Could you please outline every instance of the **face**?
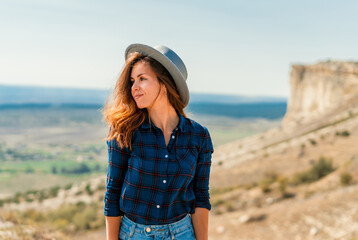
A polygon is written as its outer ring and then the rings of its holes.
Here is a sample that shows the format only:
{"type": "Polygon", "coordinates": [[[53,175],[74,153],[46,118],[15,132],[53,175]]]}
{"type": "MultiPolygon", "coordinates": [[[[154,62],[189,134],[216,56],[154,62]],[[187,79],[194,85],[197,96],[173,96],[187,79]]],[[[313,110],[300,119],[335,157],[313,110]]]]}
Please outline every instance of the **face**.
{"type": "Polygon", "coordinates": [[[133,67],[131,73],[130,80],[132,84],[131,91],[132,96],[136,103],[138,108],[143,109],[141,108],[146,108],[150,109],[154,104],[155,102],[160,101],[163,94],[164,85],[161,87],[162,84],[158,80],[156,75],[151,68],[149,63],[145,62],[137,62],[133,67]]]}

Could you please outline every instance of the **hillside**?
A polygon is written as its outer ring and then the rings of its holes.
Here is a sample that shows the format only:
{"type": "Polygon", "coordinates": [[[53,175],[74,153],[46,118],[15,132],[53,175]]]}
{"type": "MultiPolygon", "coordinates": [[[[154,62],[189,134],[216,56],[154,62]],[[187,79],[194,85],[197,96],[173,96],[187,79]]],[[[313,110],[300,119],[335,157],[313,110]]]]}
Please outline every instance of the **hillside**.
{"type": "Polygon", "coordinates": [[[220,146],[215,149],[211,177],[212,201],[214,205],[210,221],[210,239],[278,239],[342,239],[353,240],[358,238],[358,208],[356,203],[358,199],[358,113],[357,88],[358,84],[357,63],[333,62],[324,62],[313,65],[293,66],[291,74],[291,96],[286,114],[281,126],[253,136],[220,146]]]}
{"type": "MultiPolygon", "coordinates": [[[[291,76],[291,97],[282,124],[256,134],[215,147],[212,162],[210,189],[212,208],[210,213],[209,232],[209,240],[273,240],[299,239],[318,240],[358,240],[358,204],[358,104],[356,91],[357,77],[355,68],[347,73],[346,68],[358,66],[356,63],[334,62],[324,62],[312,65],[293,66],[291,76]],[[338,82],[335,89],[331,88],[332,82],[338,82]],[[321,104],[312,104],[312,101],[321,104]]],[[[48,198],[40,203],[35,194],[33,201],[29,202],[24,201],[30,196],[21,195],[18,200],[20,204],[12,203],[5,206],[9,209],[22,209],[24,214],[34,221],[43,226],[44,219],[56,226],[56,230],[47,230],[51,233],[39,232],[40,239],[45,239],[46,234],[60,235],[67,231],[75,239],[104,239],[104,224],[100,221],[103,195],[104,176],[59,190],[59,194],[48,198]],[[37,212],[56,211],[61,213],[63,203],[66,208],[74,209],[75,218],[60,218],[62,222],[44,217],[37,212]],[[93,219],[94,225],[87,225],[93,231],[84,231],[85,227],[79,224],[78,219],[93,219]],[[32,207],[39,210],[35,213],[30,212],[32,207]]],[[[14,216],[7,214],[0,222],[0,229],[8,229],[0,232],[16,232],[15,227],[20,215],[14,216]]],[[[23,223],[23,228],[28,229],[30,224],[23,223]]]]}
{"type": "Polygon", "coordinates": [[[286,136],[285,140],[271,141],[270,137],[274,138],[279,130],[274,130],[216,148],[213,162],[211,187],[213,191],[212,200],[215,206],[210,219],[210,231],[211,239],[326,239],[344,239],[351,240],[358,236],[358,209],[356,203],[358,199],[358,114],[342,121],[296,137],[286,136]],[[331,159],[334,170],[317,181],[297,185],[291,184],[297,174],[308,170],[322,157],[326,159],[331,159]],[[341,179],[344,175],[353,177],[347,186],[343,185],[341,179]],[[258,143],[266,140],[267,143],[254,148],[258,143]],[[238,149],[227,156],[228,149],[238,149]],[[267,188],[271,190],[267,193],[263,192],[267,188]],[[282,186],[286,186],[283,192],[282,186]]]}

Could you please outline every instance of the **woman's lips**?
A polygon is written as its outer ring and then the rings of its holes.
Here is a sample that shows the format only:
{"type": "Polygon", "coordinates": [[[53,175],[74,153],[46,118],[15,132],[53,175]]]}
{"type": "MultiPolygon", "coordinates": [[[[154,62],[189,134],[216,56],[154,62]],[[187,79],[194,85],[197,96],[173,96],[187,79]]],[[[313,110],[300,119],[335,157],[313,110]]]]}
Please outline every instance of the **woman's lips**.
{"type": "Polygon", "coordinates": [[[137,99],[143,95],[143,94],[139,95],[134,96],[134,99],[137,99]]]}

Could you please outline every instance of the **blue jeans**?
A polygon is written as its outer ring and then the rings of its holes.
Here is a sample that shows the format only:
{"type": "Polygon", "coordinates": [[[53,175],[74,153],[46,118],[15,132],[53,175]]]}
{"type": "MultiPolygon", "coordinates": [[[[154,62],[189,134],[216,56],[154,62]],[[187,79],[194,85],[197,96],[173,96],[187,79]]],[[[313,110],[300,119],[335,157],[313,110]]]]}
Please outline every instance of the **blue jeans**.
{"type": "Polygon", "coordinates": [[[191,220],[191,216],[189,214],[182,219],[176,222],[170,224],[160,225],[148,225],[138,224],[134,222],[125,216],[124,215],[121,221],[119,236],[119,239],[124,240],[132,239],[135,240],[195,240],[195,236],[193,226],[191,220]]]}

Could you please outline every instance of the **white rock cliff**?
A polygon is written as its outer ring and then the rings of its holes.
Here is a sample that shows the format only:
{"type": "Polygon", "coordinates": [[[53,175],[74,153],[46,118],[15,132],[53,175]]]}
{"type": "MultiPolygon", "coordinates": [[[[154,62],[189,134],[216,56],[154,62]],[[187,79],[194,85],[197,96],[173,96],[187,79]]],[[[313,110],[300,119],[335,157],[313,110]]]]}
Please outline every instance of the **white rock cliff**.
{"type": "Polygon", "coordinates": [[[286,114],[283,120],[282,127],[286,129],[296,128],[303,124],[308,124],[329,115],[336,114],[344,110],[357,108],[358,104],[358,62],[326,61],[311,65],[292,65],[290,80],[291,92],[286,114]]]}

